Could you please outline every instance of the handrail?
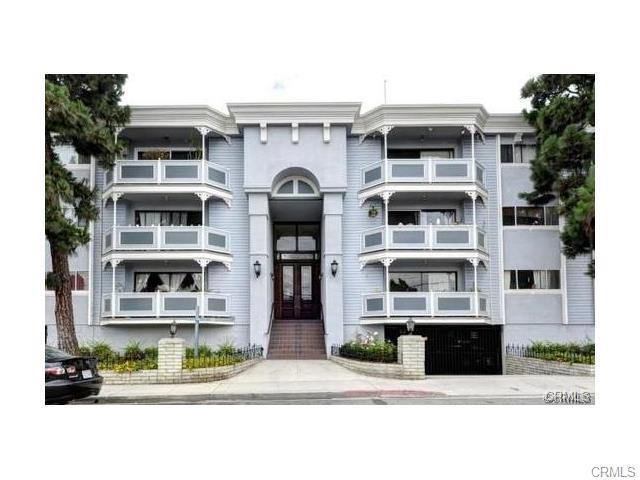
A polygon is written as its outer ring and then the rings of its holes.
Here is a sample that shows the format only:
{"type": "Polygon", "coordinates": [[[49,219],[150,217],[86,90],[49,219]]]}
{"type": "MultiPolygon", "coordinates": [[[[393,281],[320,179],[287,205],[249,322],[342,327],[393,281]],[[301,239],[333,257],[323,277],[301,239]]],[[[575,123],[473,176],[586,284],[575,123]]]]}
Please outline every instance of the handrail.
{"type": "Polygon", "coordinates": [[[273,301],[272,304],[269,323],[268,326],[268,328],[265,334],[270,334],[270,332],[274,318],[275,314],[275,301],[273,301]]]}
{"type": "Polygon", "coordinates": [[[320,301],[319,307],[320,305],[320,317],[322,328],[323,335],[326,335],[325,319],[324,318],[323,306],[321,302],[320,301]]]}

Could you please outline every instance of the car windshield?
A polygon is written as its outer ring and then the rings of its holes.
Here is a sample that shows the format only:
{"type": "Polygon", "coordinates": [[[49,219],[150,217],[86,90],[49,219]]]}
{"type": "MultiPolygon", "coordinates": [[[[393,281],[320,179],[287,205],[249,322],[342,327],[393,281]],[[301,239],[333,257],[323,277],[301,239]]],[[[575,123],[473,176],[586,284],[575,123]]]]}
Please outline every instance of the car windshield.
{"type": "Polygon", "coordinates": [[[49,346],[45,346],[45,361],[50,362],[61,361],[66,359],[73,358],[72,356],[65,352],[61,350],[49,346]]]}

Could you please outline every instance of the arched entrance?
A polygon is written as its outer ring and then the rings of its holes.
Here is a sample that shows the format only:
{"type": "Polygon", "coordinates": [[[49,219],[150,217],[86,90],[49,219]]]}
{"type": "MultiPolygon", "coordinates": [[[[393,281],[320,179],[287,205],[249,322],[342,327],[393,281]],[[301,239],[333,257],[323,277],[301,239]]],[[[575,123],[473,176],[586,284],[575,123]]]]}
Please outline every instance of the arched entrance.
{"type": "Polygon", "coordinates": [[[269,204],[273,227],[274,289],[274,313],[276,319],[289,320],[299,319],[303,320],[319,319],[321,306],[320,277],[321,231],[322,199],[317,188],[309,178],[299,175],[285,176],[275,183],[269,204]]]}
{"type": "Polygon", "coordinates": [[[274,182],[269,201],[269,213],[272,224],[273,276],[273,301],[274,317],[270,337],[269,358],[296,359],[326,358],[321,298],[321,239],[323,200],[316,183],[310,175],[292,174],[280,175],[274,182]]]}

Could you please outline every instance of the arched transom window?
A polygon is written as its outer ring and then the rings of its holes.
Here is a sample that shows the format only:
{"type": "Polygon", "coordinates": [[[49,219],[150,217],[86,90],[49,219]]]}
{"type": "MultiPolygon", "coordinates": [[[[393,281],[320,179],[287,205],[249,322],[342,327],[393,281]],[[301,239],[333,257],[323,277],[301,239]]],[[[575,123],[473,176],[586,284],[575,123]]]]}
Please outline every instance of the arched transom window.
{"type": "Polygon", "coordinates": [[[282,197],[290,197],[294,196],[299,197],[318,197],[319,193],[316,187],[307,179],[303,177],[287,177],[278,183],[273,190],[273,196],[282,197]]]}

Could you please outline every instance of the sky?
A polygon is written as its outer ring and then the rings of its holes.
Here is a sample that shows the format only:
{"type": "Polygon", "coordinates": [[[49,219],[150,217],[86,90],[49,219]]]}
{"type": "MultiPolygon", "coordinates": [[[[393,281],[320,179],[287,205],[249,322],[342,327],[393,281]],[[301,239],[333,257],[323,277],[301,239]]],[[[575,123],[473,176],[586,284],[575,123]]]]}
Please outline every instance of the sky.
{"type": "Polygon", "coordinates": [[[514,113],[520,111],[529,104],[520,98],[520,88],[534,73],[526,71],[498,72],[486,75],[474,75],[470,82],[468,72],[451,70],[445,72],[414,69],[405,72],[397,70],[386,72],[375,66],[367,68],[354,68],[345,75],[338,74],[333,68],[329,73],[318,66],[289,66],[265,68],[253,68],[250,64],[240,68],[226,69],[222,74],[212,68],[197,75],[185,75],[180,72],[158,75],[156,70],[148,71],[131,71],[125,87],[123,102],[130,105],[191,104],[205,104],[226,113],[226,103],[244,102],[339,101],[362,102],[362,113],[384,102],[384,82],[386,78],[387,103],[482,103],[490,113],[514,113]]]}

